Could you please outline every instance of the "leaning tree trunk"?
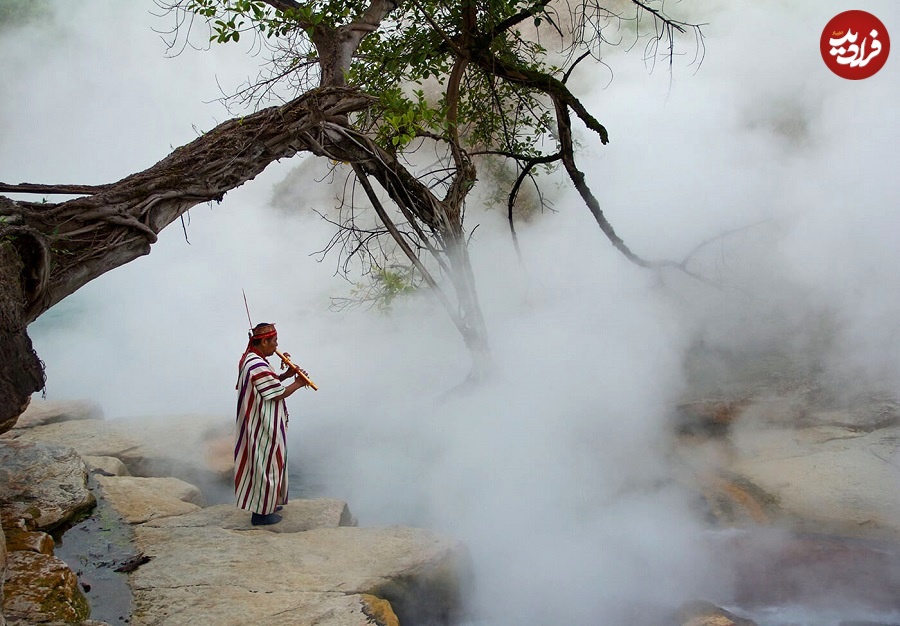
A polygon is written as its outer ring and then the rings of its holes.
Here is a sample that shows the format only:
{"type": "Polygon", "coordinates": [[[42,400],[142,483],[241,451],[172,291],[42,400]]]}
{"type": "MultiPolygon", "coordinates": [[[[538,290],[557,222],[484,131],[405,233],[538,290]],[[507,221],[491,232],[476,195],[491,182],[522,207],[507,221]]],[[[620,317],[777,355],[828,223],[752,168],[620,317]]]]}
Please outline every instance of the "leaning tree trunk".
{"type": "Polygon", "coordinates": [[[22,203],[0,196],[0,383],[0,433],[10,429],[29,402],[31,395],[44,387],[44,373],[25,328],[42,313],[96,277],[148,253],[159,232],[196,204],[222,200],[226,192],[257,176],[273,161],[310,149],[307,140],[316,134],[309,132],[326,121],[369,106],[373,99],[354,90],[344,88],[316,89],[283,106],[269,108],[243,118],[227,121],[166,157],[150,168],[112,184],[94,187],[11,185],[0,183],[0,192],[78,193],[87,195],[62,203],[22,203]]]}
{"type": "Polygon", "coordinates": [[[23,315],[25,298],[20,285],[20,278],[24,268],[12,242],[7,240],[0,240],[0,433],[8,431],[14,425],[19,415],[27,408],[31,394],[44,386],[44,375],[42,365],[31,345],[23,315]]]}
{"type": "Polygon", "coordinates": [[[491,372],[493,363],[487,333],[487,329],[478,298],[467,245],[461,230],[445,237],[446,250],[452,270],[450,274],[458,300],[463,325],[460,331],[473,360],[473,366],[469,380],[479,380],[484,378],[491,372]]]}
{"type": "Polygon", "coordinates": [[[83,196],[60,204],[19,202],[0,196],[0,245],[3,255],[0,294],[0,432],[10,429],[31,398],[44,384],[43,369],[26,332],[27,325],[52,306],[98,276],[148,253],[159,232],[196,204],[222,200],[225,193],[258,175],[272,162],[303,151],[356,164],[386,190],[398,206],[404,207],[444,242],[460,312],[450,311],[473,357],[475,374],[483,371],[489,359],[487,336],[478,302],[461,223],[459,207],[464,193],[450,203],[436,198],[424,184],[366,136],[354,132],[347,126],[347,114],[367,108],[375,99],[354,89],[322,86],[287,104],[223,123],[149,168],[112,184],[93,187],[0,184],[0,192],[79,194],[83,196]]]}
{"type": "MultiPolygon", "coordinates": [[[[476,176],[475,170],[467,160],[460,161],[446,197],[442,199],[436,197],[431,189],[401,164],[397,156],[378,146],[372,138],[350,128],[341,120],[331,119],[306,133],[305,140],[311,152],[334,161],[352,163],[358,177],[370,178],[378,183],[404,215],[419,228],[431,235],[432,242],[431,251],[450,276],[456,296],[456,309],[445,297],[441,299],[469,350],[473,360],[472,378],[482,378],[492,365],[486,327],[478,299],[462,221],[462,209],[467,193],[474,183],[476,176]]],[[[389,220],[379,210],[379,216],[390,232],[389,220]]],[[[436,281],[428,281],[431,287],[436,288],[436,281]]],[[[392,233],[395,239],[403,236],[392,233]]],[[[370,186],[367,179],[364,187],[370,186]]]]}

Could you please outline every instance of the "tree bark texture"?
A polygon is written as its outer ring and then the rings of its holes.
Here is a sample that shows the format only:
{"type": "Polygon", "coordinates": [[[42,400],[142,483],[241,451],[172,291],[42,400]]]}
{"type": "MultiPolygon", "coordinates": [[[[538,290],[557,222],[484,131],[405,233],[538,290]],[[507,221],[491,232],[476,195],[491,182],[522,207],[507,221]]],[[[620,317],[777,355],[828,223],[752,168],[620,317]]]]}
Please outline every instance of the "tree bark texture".
{"type": "Polygon", "coordinates": [[[15,424],[18,417],[27,407],[32,393],[44,387],[44,376],[42,364],[34,351],[24,323],[19,314],[24,298],[20,284],[20,277],[24,269],[18,255],[11,242],[0,239],[0,433],[8,431],[15,424]]]}
{"type": "MultiPolygon", "coordinates": [[[[159,232],[196,204],[222,200],[225,193],[254,178],[272,162],[304,151],[357,165],[362,173],[378,182],[403,211],[416,217],[433,235],[449,261],[459,309],[458,327],[480,370],[489,351],[485,326],[481,315],[461,223],[461,205],[465,192],[441,200],[398,161],[396,156],[379,148],[370,138],[354,132],[347,122],[347,114],[367,108],[374,99],[356,90],[340,87],[324,87],[308,92],[290,103],[226,122],[180,148],[150,168],[110,184],[80,190],[94,193],[61,203],[19,202],[0,196],[0,241],[4,254],[0,286],[0,433],[10,428],[27,405],[31,395],[44,387],[43,369],[25,329],[45,311],[98,276],[148,253],[159,232]]],[[[0,184],[0,190],[33,191],[34,184],[0,184]]],[[[72,186],[40,186],[43,193],[61,193],[72,186]]],[[[474,169],[464,167],[461,178],[474,179],[474,169]]]]}
{"type": "MultiPolygon", "coordinates": [[[[0,369],[0,433],[9,429],[27,405],[32,394],[44,387],[44,371],[27,334],[27,326],[46,310],[98,276],[148,253],[159,232],[196,204],[221,200],[225,193],[254,178],[272,162],[314,148],[322,126],[369,105],[372,99],[351,89],[317,89],[283,106],[268,108],[247,117],[229,120],[174,152],[150,168],[114,183],[96,187],[93,194],[60,203],[19,202],[0,196],[0,369]]],[[[7,190],[17,190],[17,185],[1,185],[7,190]]]]}

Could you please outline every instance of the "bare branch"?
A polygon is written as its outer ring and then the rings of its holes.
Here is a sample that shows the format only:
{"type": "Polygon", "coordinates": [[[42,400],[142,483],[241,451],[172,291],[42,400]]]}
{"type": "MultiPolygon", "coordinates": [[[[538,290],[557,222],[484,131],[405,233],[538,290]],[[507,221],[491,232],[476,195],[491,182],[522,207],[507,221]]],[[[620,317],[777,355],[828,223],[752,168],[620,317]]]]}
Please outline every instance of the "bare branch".
{"type": "Polygon", "coordinates": [[[0,182],[0,192],[5,193],[17,193],[51,195],[92,195],[105,190],[110,186],[107,185],[68,185],[64,184],[58,185],[37,184],[29,183],[9,184],[0,182]]]}
{"type": "Polygon", "coordinates": [[[492,40],[502,33],[507,31],[529,18],[533,17],[537,14],[543,12],[551,0],[542,0],[531,6],[527,7],[516,14],[504,20],[498,24],[487,33],[488,38],[492,40]]]}
{"type": "Polygon", "coordinates": [[[451,317],[455,325],[462,330],[465,326],[462,318],[456,314],[447,297],[431,274],[412,250],[385,210],[370,184],[366,174],[358,165],[354,165],[354,170],[357,174],[358,179],[379,217],[395,241],[413,265],[421,274],[425,280],[435,293],[445,309],[451,317]]]}

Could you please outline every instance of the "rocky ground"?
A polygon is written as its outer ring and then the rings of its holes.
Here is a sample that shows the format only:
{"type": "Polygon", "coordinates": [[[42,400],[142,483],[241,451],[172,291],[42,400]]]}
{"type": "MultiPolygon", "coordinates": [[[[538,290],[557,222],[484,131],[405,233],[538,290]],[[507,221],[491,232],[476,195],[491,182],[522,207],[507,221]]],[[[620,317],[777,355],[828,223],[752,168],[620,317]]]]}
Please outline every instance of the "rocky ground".
{"type": "MultiPolygon", "coordinates": [[[[820,626],[814,615],[829,615],[828,624],[844,626],[897,626],[900,622],[900,423],[900,403],[888,393],[849,391],[850,386],[812,382],[809,377],[768,378],[757,376],[747,377],[757,384],[722,384],[683,402],[677,409],[674,460],[679,480],[701,495],[700,503],[713,528],[736,530],[733,534],[722,533],[722,555],[731,561],[737,577],[731,610],[744,616],[761,616],[767,623],[797,626],[820,626]],[[785,615],[772,618],[773,611],[785,615]]],[[[746,624],[733,614],[732,620],[716,617],[706,621],[690,621],[691,625],[746,624]]]]}
{"type": "Polygon", "coordinates": [[[466,576],[469,555],[459,542],[422,529],[401,527],[359,528],[345,502],[328,499],[294,500],[284,507],[282,523],[263,529],[250,526],[248,514],[229,504],[207,506],[202,490],[183,479],[192,476],[200,485],[221,481],[228,464],[176,462],[172,459],[197,458],[198,449],[214,456],[223,443],[194,418],[191,429],[180,428],[177,420],[148,421],[139,437],[102,418],[88,405],[35,402],[12,431],[0,436],[0,500],[6,548],[3,612],[9,624],[70,623],[90,624],[119,623],[158,625],[258,623],[340,625],[448,624],[458,619],[462,607],[461,582],[466,576]],[[91,595],[104,614],[90,613],[91,595]],[[161,435],[178,432],[177,442],[161,435]]]}
{"type": "MultiPolygon", "coordinates": [[[[89,605],[105,607],[92,618],[112,624],[231,624],[404,625],[453,624],[463,619],[464,582],[470,570],[465,546],[454,540],[417,528],[359,528],[346,503],[331,499],[294,500],[284,509],[284,522],[264,529],[250,527],[248,516],[231,505],[208,505],[205,496],[230,476],[230,436],[200,418],[145,421],[143,432],[125,431],[87,404],[60,405],[36,400],[13,430],[0,436],[0,504],[5,542],[0,541],[0,570],[6,562],[3,608],[8,624],[87,623],[89,605]]],[[[694,626],[755,624],[772,607],[808,604],[841,606],[843,626],[900,624],[900,571],[900,406],[891,398],[869,394],[835,399],[817,387],[792,384],[688,397],[673,413],[675,479],[694,491],[711,528],[736,530],[720,534],[721,552],[737,572],[734,597],[712,603],[689,598],[672,623],[694,626]]]]}

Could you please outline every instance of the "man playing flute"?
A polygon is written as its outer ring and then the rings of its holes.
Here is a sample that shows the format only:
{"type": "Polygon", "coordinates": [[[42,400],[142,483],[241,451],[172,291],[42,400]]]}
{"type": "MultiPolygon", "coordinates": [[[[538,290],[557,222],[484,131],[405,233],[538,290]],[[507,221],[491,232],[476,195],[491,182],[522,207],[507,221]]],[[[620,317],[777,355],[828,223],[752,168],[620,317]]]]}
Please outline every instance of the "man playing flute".
{"type": "Polygon", "coordinates": [[[285,386],[282,382],[294,374],[290,369],[279,375],[272,369],[267,360],[277,349],[277,333],[273,323],[260,323],[249,332],[249,342],[239,366],[236,438],[234,457],[235,469],[235,491],[238,507],[252,512],[251,521],[252,525],[270,525],[281,521],[281,516],[276,513],[288,500],[288,478],[286,432],[288,414],[285,399],[308,383],[298,374],[293,382],[285,386]]]}

